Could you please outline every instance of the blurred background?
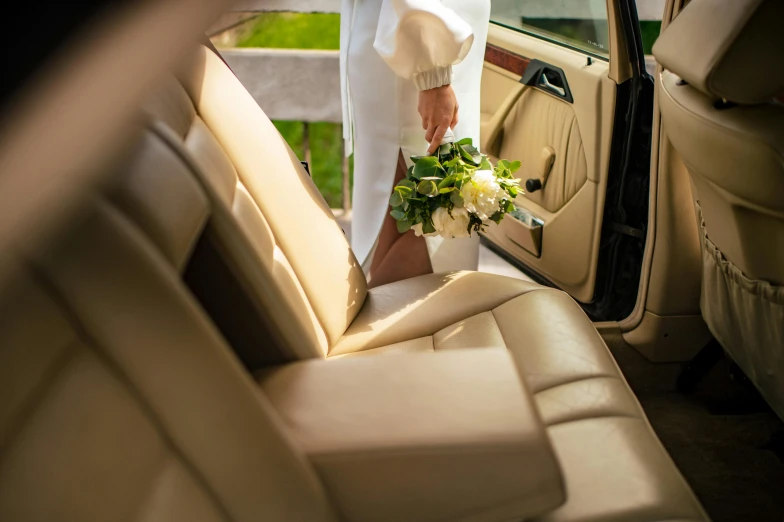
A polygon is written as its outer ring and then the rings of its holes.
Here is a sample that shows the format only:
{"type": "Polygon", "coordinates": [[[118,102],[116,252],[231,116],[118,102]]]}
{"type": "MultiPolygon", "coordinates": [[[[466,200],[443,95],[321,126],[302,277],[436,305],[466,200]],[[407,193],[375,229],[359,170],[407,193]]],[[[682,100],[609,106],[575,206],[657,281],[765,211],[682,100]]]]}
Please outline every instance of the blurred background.
{"type": "MultiPolygon", "coordinates": [[[[309,163],[313,179],[331,208],[349,210],[352,181],[352,160],[343,158],[339,81],[340,0],[274,0],[265,2],[245,1],[246,13],[241,4],[237,12],[226,14],[210,31],[213,42],[301,159],[309,163]],[[264,81],[272,76],[264,71],[274,72],[276,83],[264,81]]],[[[550,33],[572,38],[576,47],[602,55],[607,43],[605,0],[492,0],[492,18],[494,22],[546,35],[550,33]]],[[[645,53],[649,54],[659,33],[665,0],[637,0],[645,53]]],[[[653,58],[648,56],[648,68],[653,71],[653,58]]]]}

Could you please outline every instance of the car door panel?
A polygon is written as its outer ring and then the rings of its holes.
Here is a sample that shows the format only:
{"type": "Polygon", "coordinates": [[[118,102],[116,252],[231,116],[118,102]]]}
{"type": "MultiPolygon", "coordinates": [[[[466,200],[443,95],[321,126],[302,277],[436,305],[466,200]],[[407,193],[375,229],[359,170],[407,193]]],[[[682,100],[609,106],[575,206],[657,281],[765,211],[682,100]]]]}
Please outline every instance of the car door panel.
{"type": "Polygon", "coordinates": [[[589,302],[594,294],[603,213],[610,157],[617,85],[610,77],[610,67],[608,61],[587,58],[586,54],[551,42],[497,25],[491,25],[488,39],[489,49],[501,49],[519,58],[502,60],[488,51],[482,81],[482,146],[492,157],[521,161],[523,166],[517,173],[523,187],[528,179],[543,179],[543,188],[519,196],[515,203],[522,212],[533,217],[533,221],[521,225],[540,237],[539,251],[520,244],[521,223],[510,216],[484,235],[490,242],[542,278],[563,289],[582,302],[589,302]],[[519,65],[534,59],[562,72],[573,102],[548,91],[537,75],[531,85],[520,84],[523,73],[519,65]],[[548,150],[555,154],[551,169],[546,173],[548,150]],[[538,222],[542,223],[541,230],[535,231],[538,222]]]}

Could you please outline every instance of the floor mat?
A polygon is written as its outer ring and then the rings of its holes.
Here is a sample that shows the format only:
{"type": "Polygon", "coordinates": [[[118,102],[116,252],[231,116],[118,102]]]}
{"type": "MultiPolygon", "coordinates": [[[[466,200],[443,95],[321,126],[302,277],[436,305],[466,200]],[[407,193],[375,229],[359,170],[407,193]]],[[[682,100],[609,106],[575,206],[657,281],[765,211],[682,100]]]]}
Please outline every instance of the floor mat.
{"type": "Polygon", "coordinates": [[[659,437],[705,507],[714,522],[784,522],[784,462],[782,458],[782,438],[784,434],[784,424],[772,411],[754,401],[754,392],[730,378],[730,362],[724,359],[714,367],[690,396],[675,391],[675,381],[681,368],[681,364],[652,364],[624,341],[621,336],[609,335],[606,340],[659,437]],[[725,411],[745,411],[740,414],[726,414],[725,411]]]}

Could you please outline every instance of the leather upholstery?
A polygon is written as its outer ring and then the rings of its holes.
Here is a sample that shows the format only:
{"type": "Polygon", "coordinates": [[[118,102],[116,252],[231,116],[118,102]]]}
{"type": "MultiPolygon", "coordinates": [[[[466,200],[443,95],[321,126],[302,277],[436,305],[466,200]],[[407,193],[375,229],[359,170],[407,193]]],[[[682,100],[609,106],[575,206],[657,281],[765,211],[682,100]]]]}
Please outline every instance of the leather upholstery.
{"type": "Polygon", "coordinates": [[[745,104],[763,103],[784,92],[784,69],[780,65],[784,60],[784,44],[780,38],[781,22],[784,17],[784,4],[779,0],[735,0],[719,4],[710,0],[692,0],[672,22],[658,39],[653,50],[657,60],[666,69],[680,76],[696,89],[709,96],[745,104]]]}
{"type": "Polygon", "coordinates": [[[784,105],[777,102],[717,110],[710,99],[686,85],[678,85],[678,76],[665,70],[659,79],[662,92],[660,103],[667,134],[680,154],[691,175],[695,199],[699,200],[711,238],[728,258],[752,278],[784,284],[784,253],[771,248],[771,241],[782,245],[784,230],[780,226],[784,213],[784,105]]]}
{"type": "Polygon", "coordinates": [[[60,234],[60,240],[42,253],[24,257],[15,289],[3,295],[0,307],[0,420],[0,521],[56,520],[67,522],[122,520],[256,521],[261,520],[336,520],[314,471],[284,431],[274,409],[255,392],[253,384],[185,288],[170,261],[113,207],[96,200],[82,220],[60,234]]]}
{"type": "MultiPolygon", "coordinates": [[[[226,155],[225,167],[233,166],[236,171],[236,183],[244,185],[268,223],[278,246],[291,265],[329,341],[333,343],[341,336],[361,307],[367,290],[366,279],[330,209],[288,145],[240,82],[217,56],[201,46],[193,64],[180,78],[199,115],[204,121],[220,148],[213,153],[226,155]],[[270,170],[274,164],[274,176],[270,170]]],[[[207,173],[218,172],[199,155],[206,149],[193,147],[192,151],[207,173]]]]}
{"type": "Polygon", "coordinates": [[[523,197],[531,200],[550,212],[557,212],[574,197],[587,180],[587,164],[580,130],[574,111],[569,103],[535,89],[526,89],[505,120],[503,127],[504,139],[498,156],[502,158],[514,158],[522,162],[522,169],[515,174],[524,184],[527,179],[540,177],[539,167],[543,148],[552,147],[555,152],[555,161],[542,189],[531,193],[526,192],[523,197]]]}
{"type": "Polygon", "coordinates": [[[434,334],[439,330],[467,317],[489,310],[517,296],[542,287],[533,283],[474,272],[458,272],[454,273],[428,275],[374,288],[369,291],[367,300],[360,313],[344,335],[330,352],[330,356],[345,354],[392,344],[410,339],[434,334]]]}
{"type": "MultiPolygon", "coordinates": [[[[246,148],[248,136],[273,136],[271,126],[256,107],[227,108],[237,96],[236,85],[203,77],[211,89],[184,91],[177,82],[169,85],[168,104],[198,98],[194,112],[158,102],[147,109],[159,118],[142,145],[146,153],[173,156],[160,159],[159,177],[192,175],[205,197],[181,180],[167,180],[156,186],[171,199],[188,198],[190,205],[171,204],[166,213],[149,211],[144,190],[132,189],[142,161],[132,162],[112,197],[123,213],[100,207],[99,217],[43,264],[59,303],[89,342],[101,345],[101,357],[145,415],[152,417],[152,427],[139,429],[139,440],[161,439],[184,462],[169,490],[152,495],[175,519],[196,516],[182,511],[192,506],[209,521],[209,501],[224,519],[326,520],[333,516],[331,503],[368,513],[374,501],[390,502],[391,513],[435,513],[449,508],[444,499],[473,503],[475,520],[517,519],[537,510],[526,502],[495,502],[516,486],[502,460],[435,459],[426,479],[460,464],[465,481],[475,480],[467,470],[491,470],[485,480],[500,487],[465,490],[463,481],[424,481],[421,491],[406,498],[375,487],[372,475],[357,463],[327,477],[317,459],[308,463],[301,428],[333,407],[335,422],[351,425],[349,404],[332,404],[328,392],[299,405],[304,421],[286,415],[286,404],[298,400],[298,386],[280,385],[271,406],[263,388],[255,390],[209,320],[214,320],[235,351],[244,338],[266,339],[239,349],[265,352],[281,349],[293,358],[314,358],[331,346],[330,359],[301,364],[335,365],[335,372],[387,356],[411,364],[423,355],[410,352],[469,349],[479,362],[508,349],[541,417],[561,468],[567,494],[565,505],[531,520],[706,520],[704,513],[651,429],[602,340],[580,308],[566,294],[535,285],[477,273],[434,275],[373,289],[365,299],[364,279],[356,284],[353,257],[331,215],[327,216],[279,135],[258,143],[271,144],[276,176],[274,185],[246,148]],[[196,304],[192,270],[201,263],[203,284],[210,284],[210,264],[204,261],[206,244],[246,294],[235,302],[221,279],[210,291],[215,303],[230,302],[228,317],[254,319],[262,333],[218,320],[220,310],[201,299],[196,304]],[[290,225],[275,199],[288,193],[300,196],[301,216],[318,222],[321,265],[304,256],[313,251],[304,237],[291,237],[304,224],[290,225]],[[206,225],[195,212],[206,201],[209,207],[206,225]],[[349,485],[333,491],[334,481],[349,485]],[[193,473],[192,482],[178,477],[193,473]],[[190,294],[180,279],[191,283],[190,294]]],[[[0,489],[22,499],[31,490],[7,489],[5,484],[30,476],[19,469],[43,470],[35,476],[49,478],[49,460],[0,461],[0,489]]],[[[406,476],[417,464],[403,458],[392,474],[397,492],[407,488],[406,476]]],[[[527,465],[520,465],[521,483],[545,485],[550,478],[527,465]]],[[[68,519],[54,492],[47,518],[68,519]]],[[[63,454],[93,456],[102,446],[97,442],[63,454]]],[[[206,76],[224,67],[201,52],[206,76]]],[[[372,427],[345,435],[359,446],[372,427]]],[[[8,500],[0,497],[0,509],[33,509],[8,500]]],[[[118,469],[144,459],[134,454],[111,468],[118,469]]],[[[120,508],[133,502],[122,496],[107,497],[120,508]]],[[[107,406],[87,404],[82,418],[107,406]]],[[[160,484],[154,472],[138,482],[160,484]]],[[[44,499],[57,489],[35,488],[44,499]]],[[[495,419],[491,400],[482,414],[495,419]]],[[[451,433],[479,442],[481,435],[451,433]]],[[[378,408],[379,423],[392,421],[378,408]]],[[[445,427],[455,421],[445,408],[445,427]]],[[[38,441],[31,459],[44,450],[38,441]]],[[[479,407],[469,396],[464,407],[479,407]]],[[[128,498],[141,488],[126,487],[128,498]]],[[[150,194],[160,203],[164,194],[150,194]]]]}
{"type": "Polygon", "coordinates": [[[565,498],[560,469],[534,403],[522,386],[509,351],[500,348],[487,350],[445,350],[428,354],[402,354],[397,356],[344,358],[324,361],[310,360],[262,372],[258,378],[263,390],[291,428],[292,433],[318,471],[347,521],[504,520],[529,517],[549,511],[563,503],[565,498]]]}
{"type": "MultiPolygon", "coordinates": [[[[486,301],[484,312],[474,312],[433,333],[430,342],[413,332],[411,341],[391,347],[382,347],[343,356],[351,358],[412,351],[505,348],[512,353],[528,388],[532,392],[564,471],[568,499],[563,506],[535,520],[558,521],[589,520],[708,520],[703,511],[657,438],[604,343],[583,312],[569,296],[557,290],[533,287],[499,304],[486,301]]],[[[484,274],[462,273],[460,278],[465,286],[472,282],[472,299],[481,299],[484,274]]],[[[385,286],[430,287],[444,276],[430,275],[385,286]]],[[[386,295],[391,296],[385,304],[390,311],[404,307],[406,291],[387,288],[386,295]]],[[[457,314],[450,309],[439,313],[430,309],[432,320],[440,324],[442,316],[457,319],[457,314]]],[[[390,330],[406,330],[409,321],[405,314],[400,314],[397,325],[384,325],[390,330]]],[[[372,323],[361,323],[365,317],[362,312],[351,327],[359,331],[372,330],[372,323]]],[[[386,287],[370,290],[370,301],[375,291],[386,287]]]]}
{"type": "Polygon", "coordinates": [[[279,348],[282,352],[293,351],[296,357],[322,357],[345,330],[363,303],[367,289],[365,277],[334,217],[291,150],[269,120],[223,62],[206,48],[201,47],[177,78],[171,80],[147,106],[147,112],[167,126],[172,143],[179,141],[208,196],[216,207],[215,227],[220,229],[241,227],[242,242],[250,243],[249,248],[237,248],[236,241],[221,241],[222,231],[211,236],[221,243],[218,248],[235,273],[254,290],[249,295],[260,311],[273,317],[272,323],[283,330],[278,335],[287,347],[279,348]],[[287,171],[276,172],[273,182],[266,177],[271,165],[283,166],[287,171]],[[273,273],[260,279],[258,265],[273,273]],[[324,273],[341,273],[340,278],[325,278],[324,273]],[[277,304],[286,301],[287,309],[281,310],[277,304]],[[291,316],[297,317],[297,324],[291,324],[291,316]]]}
{"type": "Polygon", "coordinates": [[[782,359],[784,312],[784,105],[769,98],[784,89],[784,71],[770,65],[784,58],[777,20],[784,18],[784,3],[761,0],[743,0],[721,9],[711,9],[711,2],[694,0],[665,31],[654,52],[667,68],[658,78],[663,129],[689,171],[702,250],[701,312],[711,332],[778,413],[784,419],[784,365],[782,359]],[[713,22],[706,62],[693,63],[694,56],[706,53],[702,45],[690,45],[693,40],[684,40],[686,30],[699,36],[707,31],[706,22],[713,22]],[[754,105],[727,106],[715,104],[714,96],[754,105]],[[677,58],[672,46],[680,44],[677,58]]]}

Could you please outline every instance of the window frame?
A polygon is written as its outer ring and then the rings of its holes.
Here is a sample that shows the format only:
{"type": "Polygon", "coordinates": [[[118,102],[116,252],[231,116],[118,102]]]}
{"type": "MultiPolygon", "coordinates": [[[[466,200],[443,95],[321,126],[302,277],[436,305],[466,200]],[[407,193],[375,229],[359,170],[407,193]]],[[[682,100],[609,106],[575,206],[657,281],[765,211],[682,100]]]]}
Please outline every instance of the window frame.
{"type": "Polygon", "coordinates": [[[576,45],[565,42],[561,40],[521,28],[511,26],[499,21],[493,20],[491,17],[490,23],[494,25],[520,33],[564,47],[571,50],[579,52],[588,56],[602,60],[609,63],[610,59],[610,52],[609,49],[606,55],[598,53],[576,45]]]}

